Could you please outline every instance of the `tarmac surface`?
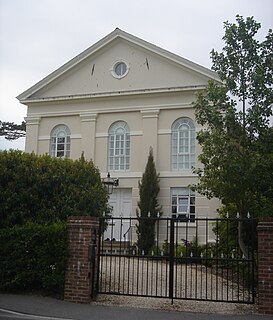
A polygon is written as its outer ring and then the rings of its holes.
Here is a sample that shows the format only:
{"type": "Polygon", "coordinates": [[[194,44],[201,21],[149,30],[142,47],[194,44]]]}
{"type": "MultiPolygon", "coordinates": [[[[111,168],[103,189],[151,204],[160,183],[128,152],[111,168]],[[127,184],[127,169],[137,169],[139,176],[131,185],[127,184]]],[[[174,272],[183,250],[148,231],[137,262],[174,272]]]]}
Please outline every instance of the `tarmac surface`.
{"type": "Polygon", "coordinates": [[[253,314],[235,315],[211,314],[167,311],[153,310],[140,308],[118,307],[103,306],[91,304],[76,304],[52,298],[32,295],[2,294],[0,292],[0,319],[15,320],[19,319],[22,320],[129,320],[193,320],[197,319],[204,320],[259,320],[266,320],[273,319],[273,316],[253,314]]]}

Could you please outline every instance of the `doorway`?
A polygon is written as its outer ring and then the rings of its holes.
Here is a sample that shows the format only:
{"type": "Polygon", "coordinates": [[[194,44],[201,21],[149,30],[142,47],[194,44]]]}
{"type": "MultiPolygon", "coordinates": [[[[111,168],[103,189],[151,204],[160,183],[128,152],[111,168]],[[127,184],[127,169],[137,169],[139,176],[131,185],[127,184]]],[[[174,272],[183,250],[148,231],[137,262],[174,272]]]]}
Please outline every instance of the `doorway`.
{"type": "MultiPolygon", "coordinates": [[[[110,196],[109,200],[109,204],[112,208],[112,217],[118,217],[123,218],[121,217],[129,218],[131,217],[132,209],[132,189],[128,188],[121,188],[117,189],[114,189],[112,194],[110,196]]],[[[124,236],[130,228],[130,223],[128,219],[122,220],[124,219],[110,219],[109,222],[108,227],[104,235],[104,240],[119,241],[124,241],[124,236]]]]}

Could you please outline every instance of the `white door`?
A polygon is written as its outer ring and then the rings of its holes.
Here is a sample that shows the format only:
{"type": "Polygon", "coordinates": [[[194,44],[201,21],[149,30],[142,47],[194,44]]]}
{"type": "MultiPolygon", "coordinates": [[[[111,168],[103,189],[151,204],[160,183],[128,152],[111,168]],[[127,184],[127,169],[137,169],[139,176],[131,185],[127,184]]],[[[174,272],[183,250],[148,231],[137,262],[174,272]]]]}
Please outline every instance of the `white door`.
{"type": "Polygon", "coordinates": [[[113,208],[112,213],[112,217],[117,217],[120,219],[111,219],[108,221],[109,225],[105,233],[104,239],[108,239],[111,240],[115,239],[117,241],[126,241],[126,235],[130,228],[130,220],[126,218],[131,217],[132,207],[132,189],[114,189],[112,194],[110,196],[109,201],[109,205],[113,208]]]}

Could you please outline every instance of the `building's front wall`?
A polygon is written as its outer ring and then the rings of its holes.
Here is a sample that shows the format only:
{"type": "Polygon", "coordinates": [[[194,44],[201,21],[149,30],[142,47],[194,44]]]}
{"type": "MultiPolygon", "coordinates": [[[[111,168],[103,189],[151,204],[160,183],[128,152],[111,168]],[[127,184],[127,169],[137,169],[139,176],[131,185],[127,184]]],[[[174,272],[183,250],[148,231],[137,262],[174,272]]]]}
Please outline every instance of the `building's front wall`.
{"type": "MultiPolygon", "coordinates": [[[[157,170],[160,175],[160,188],[159,201],[162,206],[164,216],[171,216],[171,188],[187,187],[197,181],[197,177],[189,170],[173,171],[171,163],[171,149],[172,127],[175,120],[183,117],[190,118],[195,124],[195,131],[201,130],[199,126],[195,123],[194,112],[192,105],[197,90],[204,87],[212,75],[193,63],[178,60],[172,55],[150,45],[146,50],[141,40],[137,40],[141,45],[122,39],[115,39],[83,59],[77,58],[78,62],[68,69],[61,67],[56,77],[54,73],[45,79],[42,86],[37,85],[29,89],[23,99],[28,106],[26,145],[26,151],[41,154],[50,153],[50,142],[52,130],[58,125],[65,125],[69,128],[71,135],[70,158],[78,159],[83,152],[86,159],[92,159],[104,178],[109,170],[112,177],[119,178],[120,183],[118,188],[131,195],[132,199],[130,212],[126,212],[127,215],[135,215],[139,198],[138,185],[146,165],[150,147],[152,147],[157,170]],[[128,171],[110,171],[108,167],[108,143],[109,129],[116,121],[123,121],[127,123],[130,133],[130,166],[128,171]],[[113,76],[111,69],[116,61],[125,61],[130,70],[125,77],[118,79],[113,76]]],[[[215,200],[210,201],[197,194],[196,198],[196,217],[215,216],[219,203],[215,200]]],[[[197,157],[200,152],[200,147],[196,144],[196,165],[198,166],[197,157]]]]}
{"type": "MultiPolygon", "coordinates": [[[[191,103],[195,97],[195,92],[176,93],[163,95],[149,94],[134,97],[128,96],[115,97],[114,99],[95,99],[91,101],[71,103],[59,102],[39,106],[35,105],[29,107],[28,120],[28,129],[30,133],[27,137],[26,152],[34,151],[39,154],[49,153],[50,139],[50,133],[54,127],[60,124],[65,124],[71,130],[71,148],[70,157],[77,160],[83,152],[87,159],[92,159],[101,172],[102,177],[106,176],[108,169],[108,131],[111,125],[118,121],[125,121],[130,129],[130,170],[123,172],[110,172],[112,177],[118,177],[120,182],[119,188],[132,188],[132,206],[131,215],[135,215],[139,198],[138,189],[138,182],[141,178],[146,164],[150,146],[153,148],[155,161],[157,170],[160,175],[160,189],[159,200],[165,216],[171,216],[171,204],[170,187],[185,187],[197,181],[197,177],[189,170],[173,171],[171,165],[171,129],[173,122],[179,118],[184,117],[194,120],[194,111],[191,103]]],[[[201,195],[196,195],[196,215],[200,217],[215,216],[218,205],[217,201],[209,201],[201,195]]],[[[196,164],[198,164],[197,157],[201,150],[197,144],[196,149],[196,164]]],[[[196,123],[196,132],[200,129],[196,123]]]]}

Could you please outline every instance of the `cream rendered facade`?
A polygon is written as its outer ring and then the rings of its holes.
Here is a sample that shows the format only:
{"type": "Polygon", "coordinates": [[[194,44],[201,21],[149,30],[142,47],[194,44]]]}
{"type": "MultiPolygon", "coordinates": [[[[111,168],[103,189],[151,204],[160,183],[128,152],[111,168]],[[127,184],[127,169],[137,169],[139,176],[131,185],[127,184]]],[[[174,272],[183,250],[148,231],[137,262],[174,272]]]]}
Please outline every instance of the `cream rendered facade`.
{"type": "MultiPolygon", "coordinates": [[[[49,153],[52,129],[61,124],[67,126],[71,133],[70,158],[75,159],[80,157],[83,151],[86,159],[92,159],[104,178],[109,171],[112,177],[120,178],[118,189],[130,191],[131,197],[131,209],[125,215],[135,215],[139,197],[138,182],[141,178],[146,164],[150,146],[153,148],[154,156],[157,170],[160,175],[160,189],[159,200],[165,216],[171,216],[171,188],[186,188],[190,184],[196,182],[197,178],[190,169],[185,170],[173,170],[171,161],[172,145],[172,126],[177,119],[184,118],[191,119],[195,125],[196,132],[201,128],[194,122],[194,111],[192,105],[197,91],[203,89],[209,79],[219,80],[214,72],[135,37],[117,28],[111,33],[38,83],[17,97],[20,102],[28,106],[28,111],[26,119],[27,126],[26,145],[26,152],[34,152],[38,154],[49,153]],[[129,129],[130,141],[130,154],[129,169],[125,170],[109,170],[108,154],[109,150],[108,144],[109,128],[115,123],[121,121],[126,123],[129,129]],[[120,62],[124,63],[127,69],[125,75],[120,77],[113,75],[115,65],[120,62]]],[[[195,211],[197,217],[214,216],[219,205],[218,201],[214,199],[209,201],[203,196],[195,194],[195,211]]],[[[197,165],[197,157],[201,150],[196,144],[195,160],[197,165]]]]}

